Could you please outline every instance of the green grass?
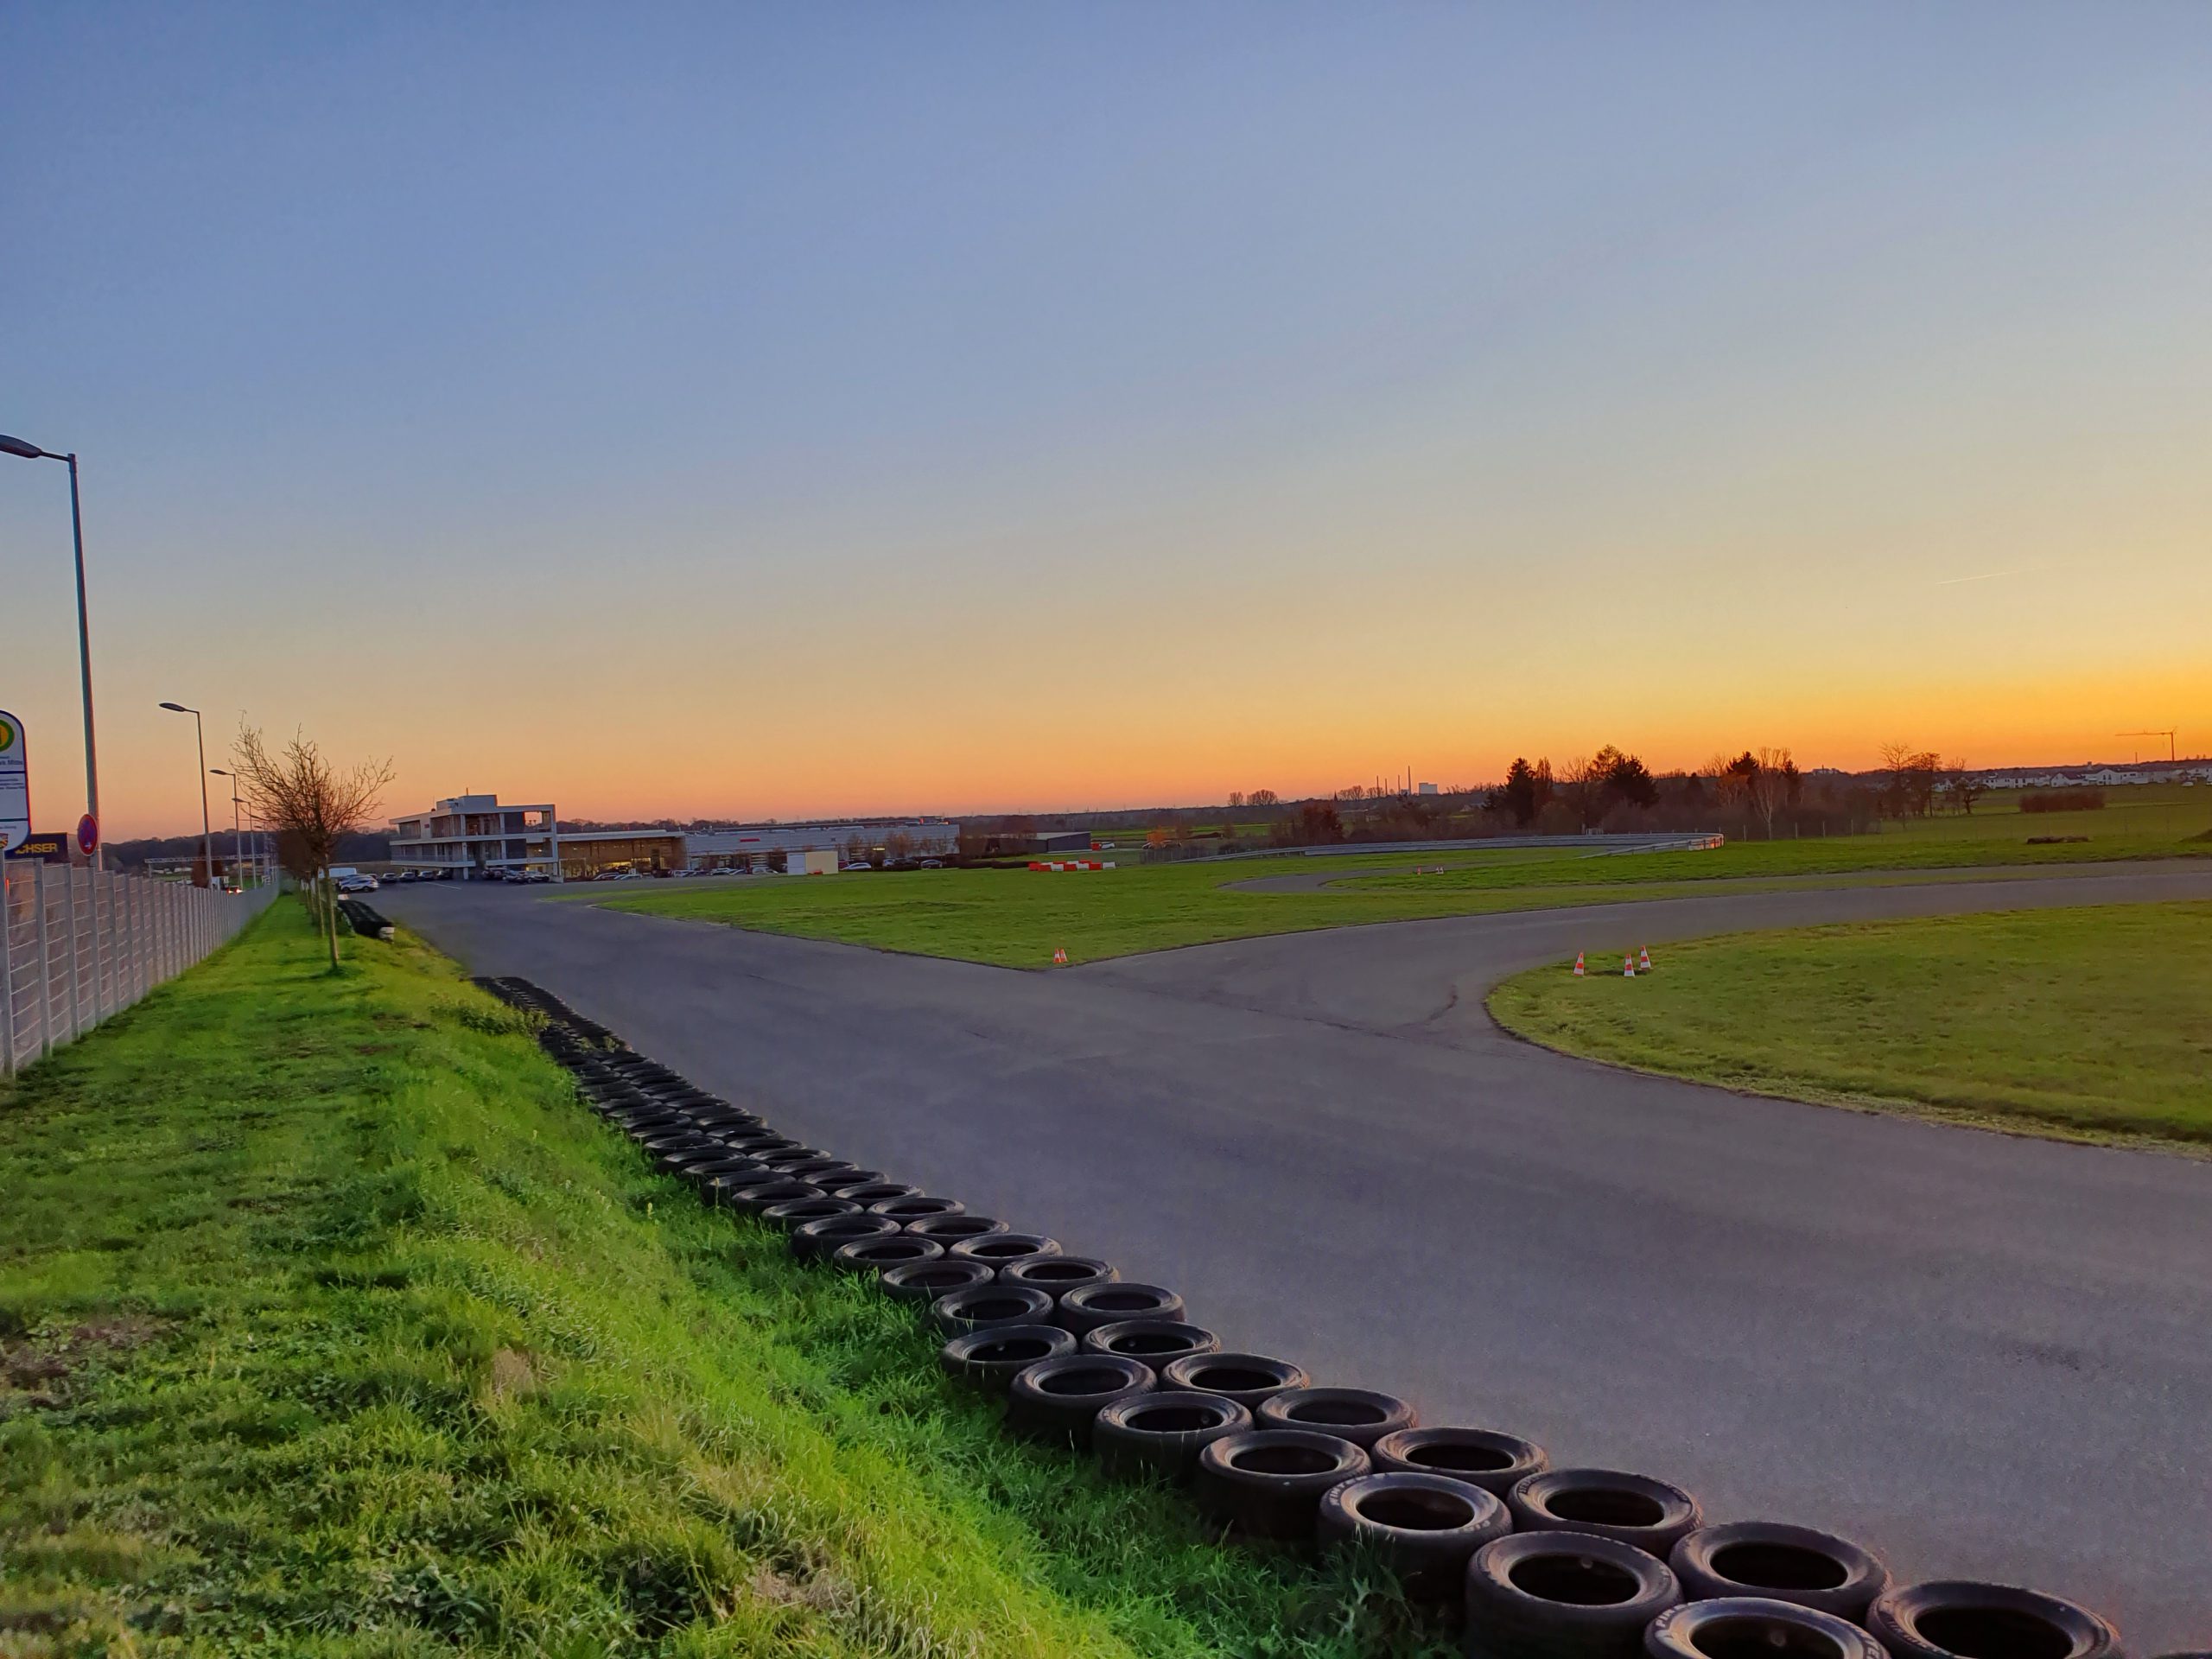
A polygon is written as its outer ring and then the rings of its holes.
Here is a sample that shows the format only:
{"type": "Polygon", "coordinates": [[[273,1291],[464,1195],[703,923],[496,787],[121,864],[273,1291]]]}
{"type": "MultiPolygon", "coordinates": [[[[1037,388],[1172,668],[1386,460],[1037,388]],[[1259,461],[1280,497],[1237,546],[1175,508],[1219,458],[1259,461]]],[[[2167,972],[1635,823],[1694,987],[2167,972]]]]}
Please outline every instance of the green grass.
{"type": "Polygon", "coordinates": [[[1727,936],[1666,947],[1649,976],[1621,977],[1617,964],[1631,942],[1592,935],[1587,949],[1598,971],[1578,981],[1565,963],[1514,976],[1492,990],[1489,1007],[1504,1027],[1545,1046],[1626,1066],[1792,1097],[1920,1112],[2035,1132],[2093,1139],[2146,1138],[2204,1149],[2212,1139],[2212,904],[2190,902],[2011,912],[1727,936]]]}
{"type": "Polygon", "coordinates": [[[2112,859],[2205,855],[2212,845],[2189,838],[2202,823],[2167,802],[2152,810],[2073,815],[2101,824],[2088,842],[2029,846],[2028,836],[2086,833],[2051,817],[1988,810],[1874,836],[1734,843],[1710,851],[1595,855],[1573,839],[1554,849],[1494,849],[1449,854],[1377,853],[1312,858],[1300,855],[1174,864],[1123,862],[1116,870],[1069,874],[1011,870],[951,870],[797,880],[770,878],[623,893],[601,900],[612,907],[1005,966],[1045,968],[1059,948],[1074,962],[1264,934],[1450,915],[1684,896],[1732,879],[1746,892],[1823,885],[1846,877],[1897,881],[1942,879],[1945,872],[2112,859]],[[1320,873],[1332,878],[1320,891],[1252,893],[1232,886],[1262,877],[1320,873]]]}
{"type": "Polygon", "coordinates": [[[586,1113],[518,1023],[420,944],[353,944],[343,973],[323,972],[301,911],[286,903],[218,957],[0,1092],[0,1652],[314,1655],[1357,1655],[1423,1651],[1390,1590],[1358,1569],[1220,1547],[1175,1494],[1106,1484],[1084,1459],[1010,1441],[989,1408],[942,1379],[918,1320],[850,1278],[797,1267],[767,1230],[703,1211],[586,1113]]]}

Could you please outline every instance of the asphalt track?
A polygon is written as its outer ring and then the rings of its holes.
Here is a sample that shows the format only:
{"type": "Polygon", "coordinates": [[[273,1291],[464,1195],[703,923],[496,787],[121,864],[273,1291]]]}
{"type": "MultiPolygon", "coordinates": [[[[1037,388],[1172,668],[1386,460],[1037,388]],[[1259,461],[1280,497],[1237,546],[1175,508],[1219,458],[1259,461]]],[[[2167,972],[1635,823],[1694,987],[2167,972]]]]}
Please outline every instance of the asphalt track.
{"type": "Polygon", "coordinates": [[[1427,1421],[1503,1427],[1547,1444],[1557,1462],[1633,1468],[1689,1486],[1713,1518],[1778,1518],[1833,1529],[1881,1548],[1902,1578],[1982,1577],[2040,1585],[2116,1616],[2133,1652],[2212,1643],[2212,1162],[2156,1153],[2087,1147],[1737,1095],[1565,1058],[1504,1036],[1482,1012],[1482,991],[1504,974],[1568,955],[1755,927],[2057,905],[2212,897],[2212,865],[2047,871],[2028,880],[1738,894],[1404,923],[1205,945],[1044,975],[914,957],[614,912],[506,887],[394,888],[378,902],[480,972],[530,976],[661,1058],[815,1143],[1117,1262],[1127,1277],[1173,1284],[1229,1343],[1299,1360],[1320,1381],[1381,1387],[1414,1398],[1427,1421]]]}

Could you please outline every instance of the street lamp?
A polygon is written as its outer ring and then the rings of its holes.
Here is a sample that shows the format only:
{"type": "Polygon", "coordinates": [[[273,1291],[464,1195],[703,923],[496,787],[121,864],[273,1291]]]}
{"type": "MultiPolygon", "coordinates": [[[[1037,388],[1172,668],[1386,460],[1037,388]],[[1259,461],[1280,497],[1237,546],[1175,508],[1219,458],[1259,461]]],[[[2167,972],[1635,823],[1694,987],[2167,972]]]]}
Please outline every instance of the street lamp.
{"type": "MultiPolygon", "coordinates": [[[[97,829],[99,822],[92,688],[89,660],[89,639],[79,480],[78,458],[74,453],[55,454],[18,438],[0,435],[0,452],[24,459],[51,459],[64,461],[68,467],[71,488],[85,741],[87,810],[97,829]]],[[[103,867],[102,848],[96,846],[92,856],[94,868],[103,867]]]]}
{"type": "Polygon", "coordinates": [[[238,791],[238,774],[222,768],[207,769],[211,775],[221,776],[229,779],[234,811],[234,863],[237,867],[240,888],[244,887],[243,873],[245,862],[243,851],[243,834],[240,796],[238,791]]]}
{"type": "Polygon", "coordinates": [[[163,702],[158,706],[164,710],[191,714],[194,718],[200,768],[200,791],[202,798],[203,828],[203,858],[210,886],[213,884],[214,872],[212,855],[212,832],[210,828],[207,790],[204,746],[204,731],[200,711],[173,702],[163,702]]]}

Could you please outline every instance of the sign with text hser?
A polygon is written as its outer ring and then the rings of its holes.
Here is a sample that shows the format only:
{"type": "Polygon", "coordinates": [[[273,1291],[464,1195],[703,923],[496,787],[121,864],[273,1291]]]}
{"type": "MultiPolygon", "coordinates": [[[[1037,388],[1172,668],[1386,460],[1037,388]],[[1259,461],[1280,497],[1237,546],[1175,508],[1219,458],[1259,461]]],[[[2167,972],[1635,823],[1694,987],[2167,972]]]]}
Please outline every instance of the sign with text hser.
{"type": "Polygon", "coordinates": [[[25,739],[21,721],[11,714],[0,710],[0,853],[13,849],[30,836],[30,810],[25,739]]]}

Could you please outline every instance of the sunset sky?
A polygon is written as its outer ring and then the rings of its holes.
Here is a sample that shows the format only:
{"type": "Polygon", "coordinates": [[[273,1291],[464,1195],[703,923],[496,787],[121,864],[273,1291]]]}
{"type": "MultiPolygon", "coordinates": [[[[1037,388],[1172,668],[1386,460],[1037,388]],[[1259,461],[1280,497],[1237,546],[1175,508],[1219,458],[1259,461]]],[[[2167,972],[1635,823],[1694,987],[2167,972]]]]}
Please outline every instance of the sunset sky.
{"type": "MultiPolygon", "coordinates": [[[[1660,768],[1763,742],[1849,767],[1897,739],[1990,765],[2164,752],[2123,729],[2178,725],[2184,752],[2212,747],[2212,6],[969,4],[307,8],[90,4],[16,10],[0,63],[0,430],[81,454],[107,828],[112,838],[198,828],[190,726],[158,701],[203,707],[215,756],[241,718],[397,765],[392,810],[472,788],[595,817],[1052,809],[1310,792],[1399,771],[1450,783],[1618,742],[1660,768]]],[[[0,705],[27,721],[41,828],[74,823],[82,779],[66,472],[0,456],[0,705]]]]}

